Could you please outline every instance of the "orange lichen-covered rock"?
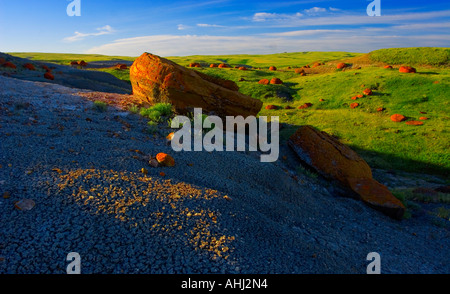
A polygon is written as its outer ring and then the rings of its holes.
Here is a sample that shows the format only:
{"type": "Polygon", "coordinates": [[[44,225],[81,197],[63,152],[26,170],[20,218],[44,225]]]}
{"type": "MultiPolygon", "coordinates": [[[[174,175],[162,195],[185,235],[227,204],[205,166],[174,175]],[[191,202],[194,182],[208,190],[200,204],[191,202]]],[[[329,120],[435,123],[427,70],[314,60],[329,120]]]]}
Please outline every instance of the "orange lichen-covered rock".
{"type": "Polygon", "coordinates": [[[262,79],[257,83],[264,85],[268,85],[270,81],[267,79],[262,79]]]}
{"type": "Polygon", "coordinates": [[[227,64],[223,63],[221,65],[220,63],[218,67],[221,68],[229,68],[229,66],[227,64]]]}
{"type": "Polygon", "coordinates": [[[78,62],[78,65],[84,67],[88,65],[88,63],[87,63],[83,60],[82,60],[78,62]]]}
{"type": "Polygon", "coordinates": [[[1,66],[14,69],[18,68],[16,66],[16,65],[11,62],[6,62],[1,66]]]}
{"type": "Polygon", "coordinates": [[[289,139],[289,145],[303,161],[315,169],[326,178],[336,180],[348,186],[348,178],[372,178],[372,172],[368,164],[354,151],[325,132],[320,131],[310,126],[306,125],[299,128],[289,139]]]}
{"type": "Polygon", "coordinates": [[[296,74],[300,74],[305,72],[303,68],[296,68],[295,71],[296,74]]]}
{"type": "Polygon", "coordinates": [[[386,69],[390,69],[394,68],[390,65],[387,65],[383,67],[386,69]]]}
{"type": "Polygon", "coordinates": [[[78,66],[78,61],[71,61],[70,64],[72,66],[78,66]]]}
{"type": "Polygon", "coordinates": [[[385,108],[383,107],[378,107],[377,110],[379,112],[381,112],[385,110],[385,108]]]}
{"type": "Polygon", "coordinates": [[[421,117],[418,119],[423,120],[428,120],[430,118],[425,117],[421,117]]]}
{"type": "Polygon", "coordinates": [[[278,78],[272,78],[270,82],[270,84],[283,84],[282,80],[278,78]]]}
{"type": "Polygon", "coordinates": [[[54,80],[54,75],[50,73],[52,72],[47,72],[44,74],[44,78],[48,79],[49,80],[54,80]]]}
{"type": "Polygon", "coordinates": [[[219,66],[216,64],[210,64],[210,68],[214,68],[219,66]]]}
{"type": "Polygon", "coordinates": [[[148,104],[163,103],[171,103],[178,113],[186,113],[191,112],[194,107],[202,108],[204,112],[212,112],[221,117],[241,115],[245,117],[250,115],[255,116],[260,110],[263,104],[260,100],[250,97],[238,92],[239,88],[235,82],[212,77],[207,75],[184,67],[164,58],[149,53],[145,53],[138,57],[134,62],[130,69],[130,79],[133,90],[133,95],[148,104]]]}
{"type": "Polygon", "coordinates": [[[319,62],[315,62],[317,63],[314,63],[312,67],[314,68],[319,66],[323,65],[323,64],[319,62]]]}
{"type": "Polygon", "coordinates": [[[412,67],[408,66],[402,66],[399,68],[399,72],[404,73],[416,73],[416,69],[412,67]]]}
{"type": "Polygon", "coordinates": [[[248,69],[245,67],[239,67],[239,70],[244,70],[244,71],[248,69]]]}
{"type": "Polygon", "coordinates": [[[380,211],[396,219],[400,220],[402,219],[406,209],[405,208],[401,201],[392,195],[388,188],[375,180],[370,178],[349,178],[348,181],[350,186],[352,190],[358,194],[362,198],[360,199],[371,207],[380,211]]]}
{"type": "Polygon", "coordinates": [[[267,110],[271,110],[278,109],[278,107],[274,105],[268,105],[264,108],[267,110]]]}
{"type": "Polygon", "coordinates": [[[22,66],[25,68],[29,70],[30,70],[34,71],[35,69],[34,65],[30,63],[26,63],[22,66]]]}
{"type": "Polygon", "coordinates": [[[159,153],[156,155],[156,159],[160,165],[171,167],[175,165],[175,161],[173,157],[165,153],[159,153]]]}
{"type": "Polygon", "coordinates": [[[395,114],[390,117],[391,121],[396,122],[401,122],[407,119],[406,118],[406,117],[400,114],[395,114]]]}
{"type": "Polygon", "coordinates": [[[306,125],[301,127],[289,138],[288,143],[300,159],[326,178],[339,183],[343,187],[352,191],[364,202],[370,206],[396,219],[401,219],[405,211],[405,207],[391,194],[387,188],[373,179],[371,168],[357,153],[328,134],[318,130],[311,126],[306,125]]]}
{"type": "Polygon", "coordinates": [[[342,69],[346,67],[347,66],[346,63],[338,63],[337,65],[337,69],[342,69]]]}
{"type": "Polygon", "coordinates": [[[271,66],[270,65],[269,70],[274,71],[278,70],[277,69],[275,66],[271,66]]]}
{"type": "Polygon", "coordinates": [[[355,103],[350,104],[350,108],[354,109],[355,108],[359,107],[360,104],[355,102],[355,103]]]}

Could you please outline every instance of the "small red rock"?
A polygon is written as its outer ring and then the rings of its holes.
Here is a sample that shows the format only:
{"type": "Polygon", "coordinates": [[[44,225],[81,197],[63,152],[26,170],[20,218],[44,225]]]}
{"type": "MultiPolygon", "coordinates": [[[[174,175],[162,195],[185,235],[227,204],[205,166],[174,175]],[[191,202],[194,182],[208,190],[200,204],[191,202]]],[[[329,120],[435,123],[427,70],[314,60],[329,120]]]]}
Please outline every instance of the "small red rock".
{"type": "Polygon", "coordinates": [[[214,68],[219,66],[216,64],[210,64],[210,68],[214,68]]]}
{"type": "Polygon", "coordinates": [[[321,98],[322,99],[319,99],[320,102],[324,102],[325,100],[321,98]]]}
{"type": "Polygon", "coordinates": [[[288,106],[285,107],[285,109],[293,109],[293,107],[292,107],[288,105],[288,106]]]}
{"type": "Polygon", "coordinates": [[[270,65],[269,70],[274,71],[278,70],[277,69],[275,66],[271,66],[270,65]]]}
{"type": "Polygon", "coordinates": [[[245,67],[239,67],[239,70],[247,70],[247,68],[245,67]]]}
{"type": "Polygon", "coordinates": [[[359,103],[353,103],[349,105],[351,106],[350,107],[353,109],[357,107],[359,107],[359,103]]]}
{"type": "Polygon", "coordinates": [[[262,79],[258,82],[259,84],[268,85],[269,84],[269,80],[267,79],[262,79]]]}
{"type": "Polygon", "coordinates": [[[406,124],[408,125],[412,125],[416,126],[423,125],[423,122],[419,121],[407,121],[406,124]]]}
{"type": "Polygon", "coordinates": [[[399,72],[404,73],[416,73],[416,69],[412,67],[408,66],[402,66],[399,68],[399,72]]]}
{"type": "Polygon", "coordinates": [[[87,63],[83,60],[82,60],[78,62],[78,65],[82,66],[86,66],[89,64],[87,63]]]}
{"type": "Polygon", "coordinates": [[[278,78],[272,78],[270,82],[272,84],[283,84],[282,80],[278,78]]]}
{"type": "Polygon", "coordinates": [[[33,200],[29,199],[24,199],[15,203],[14,205],[17,209],[27,211],[27,210],[31,210],[35,205],[35,202],[33,200]]]}
{"type": "Polygon", "coordinates": [[[267,110],[271,110],[279,108],[278,107],[274,105],[268,105],[264,108],[267,110]]]}
{"type": "Polygon", "coordinates": [[[298,107],[298,109],[305,109],[310,107],[314,104],[310,103],[306,103],[298,107]]]}
{"type": "Polygon", "coordinates": [[[439,81],[434,81],[433,84],[439,84],[439,81]]]}
{"type": "Polygon", "coordinates": [[[34,65],[30,63],[27,63],[23,65],[23,67],[29,70],[30,70],[34,71],[35,69],[34,65]]]}
{"type": "Polygon", "coordinates": [[[383,67],[386,69],[390,69],[394,68],[390,65],[387,65],[383,67]]]}
{"type": "Polygon", "coordinates": [[[385,108],[381,107],[380,107],[376,109],[378,110],[376,111],[381,112],[385,110],[385,108]]]}
{"type": "Polygon", "coordinates": [[[401,122],[405,120],[406,118],[406,117],[400,114],[395,114],[390,117],[391,121],[396,122],[401,122]]]}
{"type": "Polygon", "coordinates": [[[18,68],[16,66],[16,65],[11,62],[5,62],[3,65],[3,67],[6,67],[14,69],[18,68]]]}
{"type": "Polygon", "coordinates": [[[230,67],[226,64],[223,63],[219,65],[218,68],[226,68],[230,67]]]}
{"type": "Polygon", "coordinates": [[[369,96],[373,94],[372,90],[368,88],[366,88],[363,92],[363,94],[369,96]]]}
{"type": "Polygon", "coordinates": [[[49,72],[47,72],[44,74],[44,78],[48,79],[49,80],[54,80],[54,76],[49,72]]]}
{"type": "Polygon", "coordinates": [[[337,69],[342,69],[346,67],[347,65],[344,63],[338,63],[337,65],[337,69]]]}
{"type": "Polygon", "coordinates": [[[418,119],[423,120],[428,120],[430,118],[425,117],[421,117],[418,119]]]}

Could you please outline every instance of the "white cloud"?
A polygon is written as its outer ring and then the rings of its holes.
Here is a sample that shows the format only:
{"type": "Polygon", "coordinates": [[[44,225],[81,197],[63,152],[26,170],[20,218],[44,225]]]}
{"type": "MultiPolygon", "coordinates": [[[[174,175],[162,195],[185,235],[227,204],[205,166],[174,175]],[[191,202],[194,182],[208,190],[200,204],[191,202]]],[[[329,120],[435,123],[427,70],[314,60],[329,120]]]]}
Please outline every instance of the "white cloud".
{"type": "Polygon", "coordinates": [[[86,38],[86,37],[97,36],[106,35],[114,33],[115,31],[111,26],[107,25],[106,25],[103,27],[95,29],[99,32],[91,33],[81,33],[77,31],[76,31],[73,36],[67,37],[63,39],[64,41],[71,42],[80,41],[86,38]]]}
{"type": "Polygon", "coordinates": [[[199,27],[213,27],[218,28],[216,27],[223,28],[227,26],[212,24],[204,24],[200,23],[196,25],[199,27]]]}
{"type": "Polygon", "coordinates": [[[295,14],[284,14],[272,13],[260,12],[254,14],[252,20],[255,22],[276,21],[289,21],[294,19],[298,19],[304,15],[300,13],[299,12],[295,14]]]}
{"type": "Polygon", "coordinates": [[[185,30],[190,28],[191,27],[186,25],[180,24],[178,24],[177,27],[178,30],[185,30]]]}
{"type": "Polygon", "coordinates": [[[324,8],[316,7],[314,7],[310,9],[305,9],[304,12],[309,15],[316,15],[320,13],[322,13],[328,11],[324,8]]]}

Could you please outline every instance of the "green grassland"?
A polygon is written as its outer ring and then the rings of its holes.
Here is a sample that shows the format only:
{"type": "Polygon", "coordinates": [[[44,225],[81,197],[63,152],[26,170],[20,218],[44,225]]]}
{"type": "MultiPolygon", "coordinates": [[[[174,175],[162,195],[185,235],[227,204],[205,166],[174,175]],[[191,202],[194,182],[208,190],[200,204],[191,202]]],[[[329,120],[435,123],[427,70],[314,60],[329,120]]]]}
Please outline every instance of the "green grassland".
{"type": "Polygon", "coordinates": [[[54,63],[64,65],[68,65],[72,61],[78,61],[83,60],[88,63],[96,61],[115,60],[119,61],[122,60],[133,61],[137,58],[133,57],[115,56],[108,56],[96,54],[77,54],[55,53],[45,53],[23,52],[18,53],[8,53],[14,56],[22,58],[27,58],[31,60],[54,63]]]}
{"type": "MultiPolygon", "coordinates": [[[[447,177],[450,173],[450,98],[450,85],[449,48],[398,48],[377,50],[368,54],[337,52],[307,52],[260,55],[204,56],[170,57],[174,62],[185,66],[192,62],[202,63],[203,67],[195,69],[209,75],[235,81],[240,88],[240,92],[263,101],[264,105],[259,114],[261,116],[279,116],[284,126],[281,131],[281,142],[285,141],[300,125],[312,125],[335,136],[359,153],[372,167],[377,168],[423,173],[437,174],[447,177]],[[412,126],[391,121],[390,116],[396,113],[402,114],[410,120],[417,120],[424,116],[430,118],[421,126],[412,126]],[[314,68],[306,76],[296,75],[294,68],[321,61],[324,65],[314,68]],[[232,66],[248,66],[249,70],[209,68],[210,63],[226,63],[232,66]],[[283,85],[264,85],[258,84],[259,79],[270,79],[274,77],[281,78],[283,85]],[[417,69],[417,74],[405,74],[398,71],[398,65],[411,65],[417,69]],[[362,93],[365,88],[372,89],[373,95],[355,100],[350,98],[362,93]],[[342,70],[336,69],[336,64],[342,60],[353,67],[342,70]],[[264,107],[270,103],[279,106],[278,110],[266,110],[264,107]],[[297,109],[306,102],[314,104],[309,109],[297,109]],[[357,102],[361,105],[354,109],[349,108],[352,102],[357,102]],[[277,67],[278,71],[270,71],[266,68],[273,65],[277,67]],[[395,69],[384,69],[385,64],[393,65],[395,69]],[[380,107],[386,108],[381,113],[376,109],[380,107]],[[295,109],[284,109],[288,105],[295,109]]],[[[130,57],[116,57],[93,55],[54,55],[22,53],[18,56],[66,64],[71,60],[109,60],[113,58],[125,60],[134,60],[130,57]]],[[[121,79],[129,81],[129,70],[103,69],[121,79]]]]}

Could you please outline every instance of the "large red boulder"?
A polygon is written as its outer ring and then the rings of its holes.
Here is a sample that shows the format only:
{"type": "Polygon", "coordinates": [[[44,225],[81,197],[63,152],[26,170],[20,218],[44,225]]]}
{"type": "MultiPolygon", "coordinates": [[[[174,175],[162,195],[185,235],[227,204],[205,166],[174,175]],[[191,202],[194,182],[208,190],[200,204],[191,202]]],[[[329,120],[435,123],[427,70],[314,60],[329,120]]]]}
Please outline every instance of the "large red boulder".
{"type": "Polygon", "coordinates": [[[376,209],[381,211],[394,218],[401,219],[405,211],[403,204],[391,194],[387,188],[373,179],[370,166],[354,151],[327,133],[319,131],[311,126],[302,126],[289,138],[288,143],[301,160],[326,178],[337,183],[341,186],[350,191],[349,195],[356,195],[367,204],[376,209]]]}
{"type": "Polygon", "coordinates": [[[412,67],[408,66],[402,66],[399,68],[399,72],[404,73],[416,73],[416,69],[412,67]]]}
{"type": "Polygon", "coordinates": [[[260,100],[250,97],[238,92],[238,86],[234,82],[216,78],[207,75],[187,68],[179,65],[167,59],[149,53],[145,53],[138,57],[134,62],[130,69],[130,79],[132,86],[134,96],[140,98],[143,103],[151,105],[157,103],[171,103],[179,113],[185,113],[192,112],[192,108],[201,108],[206,112],[213,112],[220,117],[241,115],[245,117],[250,115],[255,116],[260,110],[263,104],[260,100]]]}

